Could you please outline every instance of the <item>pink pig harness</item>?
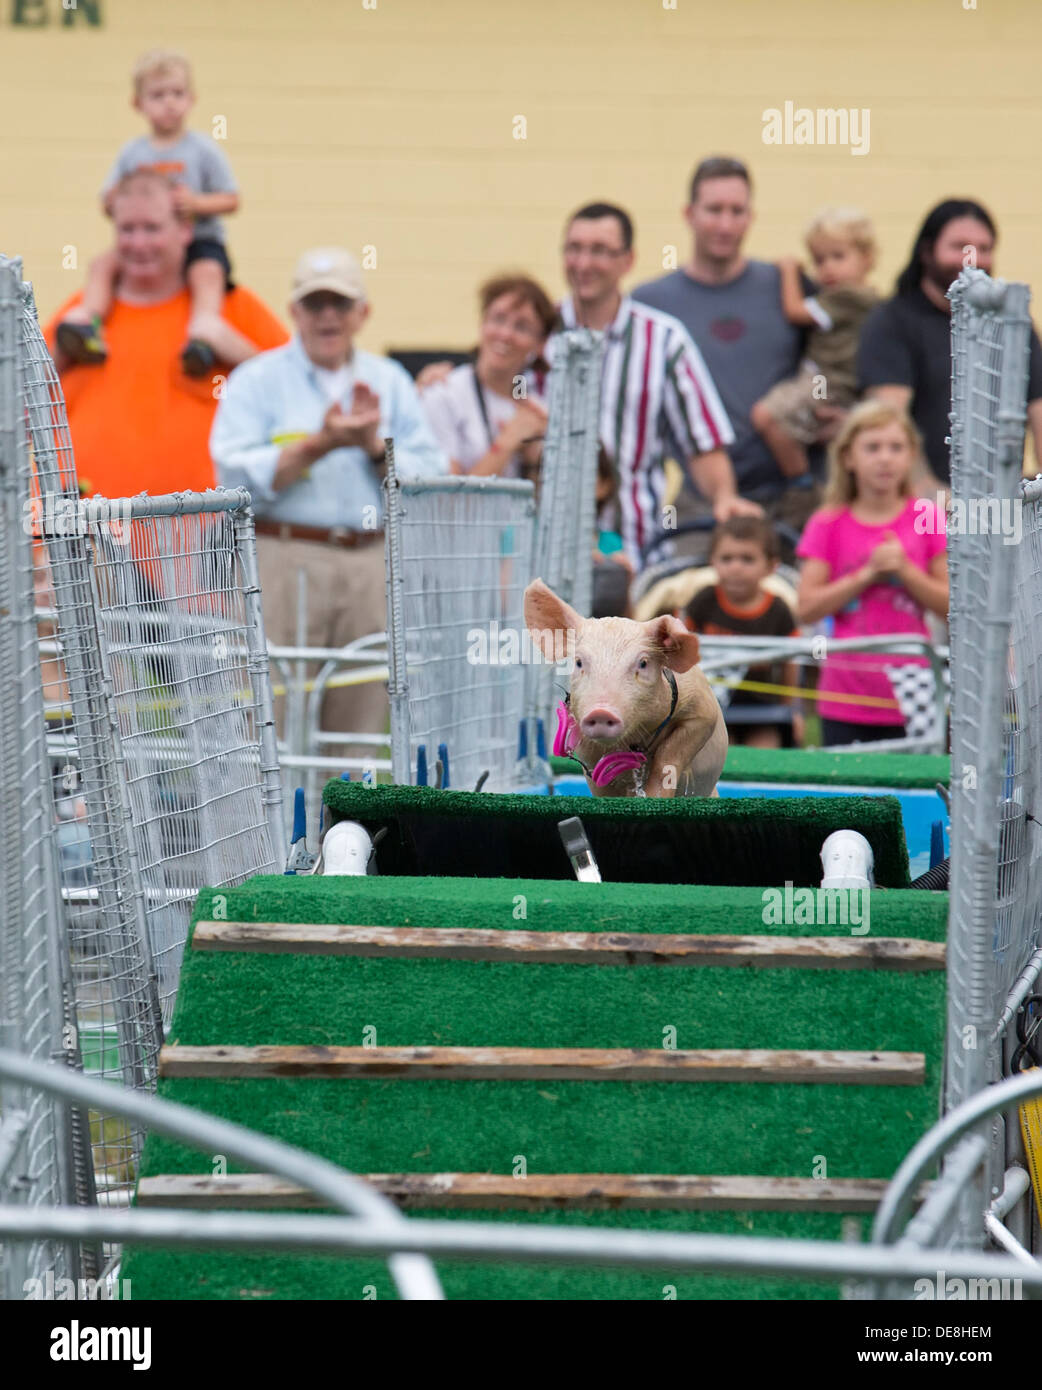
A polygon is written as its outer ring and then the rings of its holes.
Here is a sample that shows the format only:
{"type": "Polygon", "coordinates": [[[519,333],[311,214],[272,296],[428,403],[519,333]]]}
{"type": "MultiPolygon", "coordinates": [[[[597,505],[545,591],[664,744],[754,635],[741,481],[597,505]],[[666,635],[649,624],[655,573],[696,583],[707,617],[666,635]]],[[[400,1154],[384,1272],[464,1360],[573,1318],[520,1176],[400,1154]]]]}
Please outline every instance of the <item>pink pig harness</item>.
{"type": "Polygon", "coordinates": [[[659,737],[673,719],[678,701],[678,689],[674,673],[667,667],[662,670],[671,688],[671,703],[669,713],[652,734],[646,750],[632,748],[617,750],[602,756],[591,770],[574,755],[574,750],[582,738],[578,722],[569,710],[570,694],[557,705],[558,725],[553,744],[553,755],[560,757],[569,757],[578,762],[592,782],[599,787],[607,786],[623,773],[636,771],[637,795],[643,795],[643,775],[651,749],[659,737]]]}

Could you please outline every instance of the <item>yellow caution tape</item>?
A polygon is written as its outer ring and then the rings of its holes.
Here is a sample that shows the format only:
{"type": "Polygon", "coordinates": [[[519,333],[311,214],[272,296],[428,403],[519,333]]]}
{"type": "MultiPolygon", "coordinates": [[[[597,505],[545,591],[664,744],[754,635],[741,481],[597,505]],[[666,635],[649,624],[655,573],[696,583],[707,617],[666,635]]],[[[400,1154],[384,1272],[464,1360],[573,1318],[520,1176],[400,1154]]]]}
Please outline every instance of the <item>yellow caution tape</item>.
{"type": "MultiPolygon", "coordinates": [[[[389,672],[385,668],[374,675],[367,672],[345,673],[331,678],[325,682],[325,689],[334,689],[359,685],[371,682],[384,681],[389,680],[389,672]]],[[[280,684],[273,684],[272,689],[273,696],[284,696],[287,692],[287,687],[280,684]]],[[[301,688],[308,693],[312,692],[317,684],[313,681],[305,681],[301,688]]]]}
{"type": "Polygon", "coordinates": [[[740,681],[730,680],[708,675],[710,683],[735,689],[797,697],[802,699],[827,701],[831,703],[845,703],[901,710],[899,702],[885,697],[873,697],[839,692],[819,691],[796,687],[744,680],[740,681]]]}
{"type": "Polygon", "coordinates": [[[1030,1100],[1019,1107],[1020,1122],[1028,1168],[1032,1183],[1037,1211],[1042,1211],[1042,1098],[1030,1100]]]}

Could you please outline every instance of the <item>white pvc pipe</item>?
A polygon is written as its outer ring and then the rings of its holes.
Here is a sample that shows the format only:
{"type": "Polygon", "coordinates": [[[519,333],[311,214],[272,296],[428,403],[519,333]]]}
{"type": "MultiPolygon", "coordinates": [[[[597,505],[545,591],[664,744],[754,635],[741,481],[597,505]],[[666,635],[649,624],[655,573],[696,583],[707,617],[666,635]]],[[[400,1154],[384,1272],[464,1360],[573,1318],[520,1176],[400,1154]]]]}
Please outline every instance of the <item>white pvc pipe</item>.
{"type": "Polygon", "coordinates": [[[826,838],[821,850],[821,859],[824,875],[820,886],[825,889],[863,889],[871,887],[873,883],[874,857],[870,843],[861,833],[851,830],[838,830],[826,838]]]}
{"type": "Polygon", "coordinates": [[[321,873],[325,875],[366,875],[373,847],[370,837],[361,825],[352,821],[340,821],[329,827],[324,836],[321,847],[321,873]]]}
{"type": "Polygon", "coordinates": [[[1002,1192],[991,1203],[989,1213],[997,1219],[1001,1221],[1030,1189],[1030,1176],[1027,1170],[1016,1163],[1006,1170],[1002,1192]]]}

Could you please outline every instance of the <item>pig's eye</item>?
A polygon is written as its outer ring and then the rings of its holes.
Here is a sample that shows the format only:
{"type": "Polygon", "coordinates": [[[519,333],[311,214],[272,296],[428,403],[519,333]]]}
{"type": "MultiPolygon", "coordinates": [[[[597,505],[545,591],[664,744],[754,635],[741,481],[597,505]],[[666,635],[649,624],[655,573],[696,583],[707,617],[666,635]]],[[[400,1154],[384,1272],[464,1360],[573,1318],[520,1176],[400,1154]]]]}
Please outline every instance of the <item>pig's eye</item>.
{"type": "Polygon", "coordinates": [[[575,658],[575,669],[580,670],[583,668],[582,658],[575,658]]]}
{"type": "Polygon", "coordinates": [[[647,658],[641,658],[638,664],[638,670],[646,670],[649,664],[647,658]]]}

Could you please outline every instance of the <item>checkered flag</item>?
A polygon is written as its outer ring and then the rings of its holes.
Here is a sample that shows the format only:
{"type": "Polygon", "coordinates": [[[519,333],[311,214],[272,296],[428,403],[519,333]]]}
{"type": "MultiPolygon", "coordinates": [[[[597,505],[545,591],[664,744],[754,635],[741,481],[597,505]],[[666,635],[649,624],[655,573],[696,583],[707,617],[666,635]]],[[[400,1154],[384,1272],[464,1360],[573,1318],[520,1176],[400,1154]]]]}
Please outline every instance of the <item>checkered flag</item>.
{"type": "Polygon", "coordinates": [[[748,666],[736,666],[721,668],[713,671],[708,677],[721,708],[726,710],[734,693],[733,687],[722,682],[740,682],[746,678],[748,666]]]}
{"type": "MultiPolygon", "coordinates": [[[[930,738],[936,740],[943,738],[943,725],[939,724],[935,695],[935,679],[932,667],[913,664],[888,665],[883,668],[890,682],[906,724],[906,738],[930,738]]],[[[946,663],[943,669],[946,715],[950,704],[950,670],[946,663]]]]}

